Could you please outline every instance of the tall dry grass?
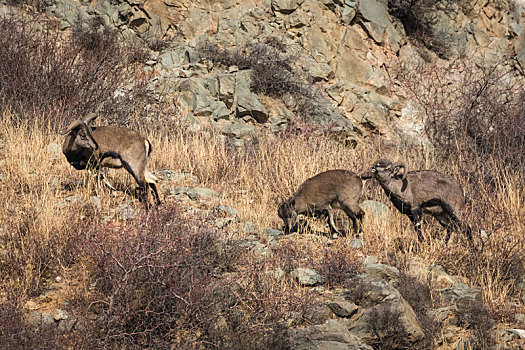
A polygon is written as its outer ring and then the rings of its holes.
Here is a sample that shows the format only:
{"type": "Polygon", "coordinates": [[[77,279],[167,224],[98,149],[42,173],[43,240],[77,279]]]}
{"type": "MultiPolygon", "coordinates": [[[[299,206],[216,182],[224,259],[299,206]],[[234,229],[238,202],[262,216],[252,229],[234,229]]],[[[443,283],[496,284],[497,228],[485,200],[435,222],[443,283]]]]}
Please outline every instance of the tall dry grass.
{"type": "MultiPolygon", "coordinates": [[[[55,153],[49,143],[61,144],[61,137],[44,123],[23,124],[8,111],[3,111],[0,128],[2,155],[0,159],[0,221],[2,245],[2,284],[24,291],[28,298],[40,291],[45,278],[59,274],[77,278],[71,270],[88,269],[78,257],[79,242],[85,239],[85,228],[95,226],[107,217],[120,221],[114,210],[122,203],[134,208],[139,216],[144,215],[143,206],[129,194],[119,191],[114,193],[94,181],[87,171],[74,171],[59,151],[55,153]],[[101,200],[100,209],[89,201],[95,194],[101,200]],[[69,203],[66,198],[79,195],[78,203],[69,203]]],[[[462,163],[441,160],[428,153],[409,153],[400,149],[383,147],[381,143],[360,144],[355,148],[348,148],[323,136],[262,137],[254,148],[238,150],[229,146],[221,136],[207,131],[192,132],[183,127],[174,127],[162,133],[149,131],[146,125],[143,131],[153,143],[154,150],[149,167],[153,169],[170,169],[191,172],[201,180],[199,186],[209,187],[223,193],[220,204],[237,208],[240,219],[228,233],[229,238],[243,238],[245,234],[241,228],[246,221],[252,221],[257,228],[279,228],[282,224],[276,213],[277,202],[291,195],[304,180],[326,169],[343,168],[360,172],[381,156],[407,161],[410,169],[429,168],[452,174],[461,174],[462,163]]],[[[519,296],[513,284],[523,271],[524,197],[522,179],[509,171],[495,178],[490,186],[472,176],[457,179],[463,184],[468,197],[478,199],[467,204],[469,222],[476,230],[477,251],[469,249],[465,237],[457,233],[447,248],[443,243],[444,230],[432,220],[425,221],[423,232],[427,241],[418,243],[410,221],[393,209],[380,188],[371,181],[365,187],[367,197],[384,202],[391,208],[391,219],[387,221],[375,220],[370,216],[364,218],[362,255],[378,255],[381,260],[404,267],[401,261],[417,260],[426,264],[441,264],[452,274],[461,275],[469,284],[482,287],[484,300],[494,311],[504,311],[506,301],[519,296]]],[[[112,170],[108,176],[111,182],[131,191],[135,185],[130,175],[121,170],[112,170]]],[[[176,183],[161,182],[165,202],[175,201],[164,193],[167,186],[197,186],[187,180],[180,180],[176,183]]],[[[300,235],[293,238],[298,244],[319,245],[318,241],[300,235]]],[[[319,249],[327,248],[322,243],[319,249]]]]}

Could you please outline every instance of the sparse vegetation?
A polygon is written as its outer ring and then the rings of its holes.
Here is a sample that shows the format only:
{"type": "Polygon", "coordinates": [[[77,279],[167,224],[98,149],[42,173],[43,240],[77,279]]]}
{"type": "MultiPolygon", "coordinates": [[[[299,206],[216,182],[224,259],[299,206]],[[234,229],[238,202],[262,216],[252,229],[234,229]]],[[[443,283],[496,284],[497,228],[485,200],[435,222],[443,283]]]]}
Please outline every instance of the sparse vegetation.
{"type": "Polygon", "coordinates": [[[295,61],[299,58],[295,55],[287,53],[285,44],[276,37],[269,37],[263,42],[250,43],[239,49],[222,49],[215,44],[205,42],[198,49],[200,56],[205,59],[227,66],[236,66],[240,69],[251,69],[251,90],[275,98],[282,98],[289,95],[296,100],[295,112],[302,116],[313,116],[323,108],[316,100],[320,99],[308,78],[295,67],[295,61]]]}
{"type": "MultiPolygon", "coordinates": [[[[189,129],[176,114],[170,128],[143,122],[140,132],[152,140],[155,149],[148,164],[151,169],[183,170],[198,178],[198,184],[221,192],[221,198],[188,204],[174,194],[181,188],[197,185],[191,177],[170,179],[158,170],[163,207],[148,212],[121,191],[132,192],[133,180],[126,172],[109,174],[119,191],[110,192],[85,173],[72,169],[59,148],[64,138],[49,130],[99,107],[114,124],[123,125],[142,115],[142,100],[128,100],[140,93],[147,76],[139,68],[144,56],[119,42],[117,34],[96,21],[75,26],[70,37],[9,14],[0,23],[0,294],[0,344],[8,348],[170,348],[282,349],[288,347],[287,329],[308,325],[307,311],[321,305],[324,294],[344,292],[356,305],[364,306],[369,290],[352,279],[363,272],[363,258],[371,256],[396,266],[402,273],[391,282],[413,309],[426,337],[418,342],[409,342],[398,328],[399,313],[385,305],[374,309],[376,348],[410,348],[431,349],[443,343],[441,328],[427,311],[443,303],[432,292],[426,279],[407,275],[409,262],[416,261],[427,267],[436,263],[466,284],[482,288],[482,301],[458,306],[457,323],[467,331],[472,348],[486,349],[496,341],[488,335],[495,322],[508,321],[508,301],[522,297],[514,282],[525,274],[525,196],[523,87],[516,72],[502,69],[499,63],[455,61],[450,66],[422,66],[400,69],[396,80],[408,92],[407,97],[427,119],[427,134],[434,150],[417,151],[385,146],[379,138],[351,149],[316,132],[294,132],[293,126],[283,135],[260,138],[255,146],[242,149],[233,147],[214,131],[189,129]],[[406,161],[412,169],[433,169],[456,176],[468,196],[466,219],[472,226],[475,246],[467,249],[462,236],[454,234],[448,246],[443,243],[444,231],[433,221],[424,224],[424,234],[431,239],[419,244],[407,219],[392,209],[388,221],[365,215],[363,222],[363,248],[351,249],[352,235],[333,241],[301,230],[297,235],[271,237],[261,229],[281,227],[276,205],[291,194],[309,177],[329,169],[342,168],[358,172],[367,168],[372,160],[386,157],[406,161]],[[34,327],[27,323],[28,303],[37,300],[44,309],[66,305],[81,321],[67,334],[55,328],[34,327]],[[322,288],[310,289],[299,285],[288,273],[305,266],[315,269],[327,279],[322,288]],[[216,217],[219,205],[238,210],[232,221],[216,217]],[[249,234],[244,225],[252,221],[254,228],[249,234]],[[262,244],[267,255],[255,254],[262,244]],[[58,293],[49,293],[51,283],[58,293]],[[125,89],[124,97],[114,92],[125,89]]],[[[307,102],[314,97],[308,80],[295,72],[293,60],[280,40],[271,38],[262,43],[251,44],[238,51],[223,50],[214,45],[202,48],[202,54],[213,62],[253,70],[254,91],[279,99],[288,94],[307,102]]],[[[389,203],[385,195],[376,184],[365,185],[366,197],[389,203]]]]}
{"type": "Polygon", "coordinates": [[[445,33],[438,31],[435,26],[438,21],[438,15],[449,16],[453,18],[457,16],[460,9],[460,1],[456,0],[443,0],[439,1],[429,0],[388,0],[387,3],[390,14],[400,20],[407,35],[415,45],[422,45],[426,48],[435,52],[438,56],[446,57],[450,54],[449,49],[451,38],[445,33]]]}
{"type": "Polygon", "coordinates": [[[74,119],[99,108],[121,124],[129,124],[129,116],[140,111],[140,106],[143,101],[140,97],[145,83],[137,73],[137,61],[143,57],[140,49],[120,43],[116,32],[108,28],[96,19],[86,23],[79,19],[70,36],[65,38],[53,28],[53,23],[40,21],[42,25],[35,25],[37,14],[23,16],[14,13],[1,14],[0,27],[0,62],[0,105],[4,111],[7,107],[20,117],[35,119],[45,114],[45,124],[60,128],[65,121],[74,119]]]}

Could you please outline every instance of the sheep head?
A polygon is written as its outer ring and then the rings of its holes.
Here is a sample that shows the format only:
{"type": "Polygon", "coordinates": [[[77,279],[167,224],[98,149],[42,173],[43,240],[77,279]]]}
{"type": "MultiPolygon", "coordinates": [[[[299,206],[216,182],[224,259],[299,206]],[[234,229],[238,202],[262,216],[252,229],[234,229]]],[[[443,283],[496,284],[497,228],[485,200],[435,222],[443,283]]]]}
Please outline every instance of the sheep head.
{"type": "Polygon", "coordinates": [[[74,120],[61,134],[66,136],[62,149],[63,153],[70,164],[78,170],[82,170],[86,168],[92,156],[94,151],[98,149],[98,145],[92,134],[92,131],[88,124],[88,123],[96,118],[96,114],[92,113],[82,120],[74,120]]]}
{"type": "Polygon", "coordinates": [[[292,229],[295,224],[297,217],[297,212],[294,207],[296,201],[292,198],[288,200],[281,203],[278,208],[278,216],[284,221],[285,225],[285,230],[290,233],[292,229]]]}
{"type": "Polygon", "coordinates": [[[362,178],[374,177],[381,182],[386,182],[392,179],[399,179],[404,180],[408,172],[406,164],[402,162],[397,163],[393,163],[389,160],[385,159],[380,159],[372,165],[371,170],[366,172],[361,175],[362,178]]]}

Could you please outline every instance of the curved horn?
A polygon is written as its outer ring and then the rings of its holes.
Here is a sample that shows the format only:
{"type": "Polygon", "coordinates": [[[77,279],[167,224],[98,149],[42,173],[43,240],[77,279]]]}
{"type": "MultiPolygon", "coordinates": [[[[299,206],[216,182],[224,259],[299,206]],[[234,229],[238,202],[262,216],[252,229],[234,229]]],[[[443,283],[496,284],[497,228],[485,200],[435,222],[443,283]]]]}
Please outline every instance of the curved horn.
{"type": "Polygon", "coordinates": [[[86,133],[86,137],[87,135],[91,140],[95,146],[95,149],[98,149],[99,147],[97,142],[94,137],[92,133],[92,129],[91,128],[86,122],[82,122],[82,125],[86,133]]]}
{"type": "Polygon", "coordinates": [[[79,126],[80,126],[84,123],[80,120],[76,120],[72,122],[71,123],[64,131],[63,131],[58,134],[63,135],[67,134],[71,131],[79,126]]]}
{"type": "Polygon", "coordinates": [[[96,113],[92,112],[90,113],[84,118],[83,122],[87,125],[87,124],[95,119],[96,119],[97,115],[96,113]]]}
{"type": "Polygon", "coordinates": [[[402,172],[401,179],[403,180],[405,179],[408,172],[408,169],[406,163],[402,162],[396,162],[398,163],[393,163],[393,167],[392,176],[395,177],[399,177],[399,175],[398,174],[401,169],[403,169],[403,174],[402,172]]]}

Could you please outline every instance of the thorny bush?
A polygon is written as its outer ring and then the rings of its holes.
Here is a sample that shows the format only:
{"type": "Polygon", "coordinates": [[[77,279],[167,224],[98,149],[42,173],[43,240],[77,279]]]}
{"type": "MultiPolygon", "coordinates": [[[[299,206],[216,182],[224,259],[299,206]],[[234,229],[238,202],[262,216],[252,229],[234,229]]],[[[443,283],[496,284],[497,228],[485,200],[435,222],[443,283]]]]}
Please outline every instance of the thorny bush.
{"type": "Polygon", "coordinates": [[[40,20],[37,14],[18,15],[14,13],[7,13],[0,16],[0,76],[0,107],[9,109],[28,118],[45,115],[45,121],[56,127],[61,126],[65,121],[83,116],[86,112],[101,109],[108,114],[125,119],[131,112],[141,106],[145,82],[138,74],[136,61],[144,58],[141,49],[122,43],[117,37],[117,32],[108,28],[96,19],[83,23],[79,20],[73,27],[71,35],[65,37],[54,27],[52,22],[40,20]]]}
{"type": "Polygon", "coordinates": [[[183,218],[179,207],[174,204],[166,204],[133,224],[108,224],[97,227],[91,234],[90,242],[86,248],[86,256],[95,267],[97,298],[85,301],[92,311],[102,315],[99,326],[103,331],[103,344],[126,344],[133,349],[156,343],[160,348],[169,344],[178,348],[189,348],[197,346],[236,349],[278,348],[284,341],[285,328],[283,322],[287,315],[304,301],[288,295],[288,291],[277,286],[276,282],[261,275],[259,263],[249,264],[250,268],[238,269],[251,257],[220,238],[222,233],[213,228],[207,217],[200,220],[183,218]]]}

